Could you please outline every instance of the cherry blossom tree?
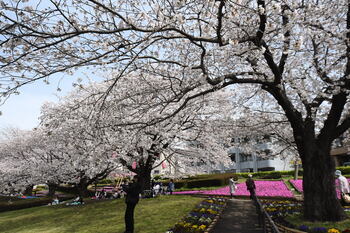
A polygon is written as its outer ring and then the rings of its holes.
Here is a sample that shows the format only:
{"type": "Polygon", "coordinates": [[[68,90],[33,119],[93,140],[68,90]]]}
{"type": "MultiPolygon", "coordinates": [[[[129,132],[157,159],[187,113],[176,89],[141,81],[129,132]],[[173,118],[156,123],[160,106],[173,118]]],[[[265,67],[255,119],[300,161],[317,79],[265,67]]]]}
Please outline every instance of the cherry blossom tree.
{"type": "MultiPolygon", "coordinates": [[[[8,135],[7,139],[2,141],[0,145],[1,160],[1,172],[7,175],[2,177],[4,183],[9,185],[1,187],[9,191],[12,189],[20,191],[29,188],[28,191],[36,184],[46,183],[49,187],[49,196],[53,196],[58,186],[63,183],[73,184],[76,192],[83,196],[88,196],[87,186],[106,177],[112,171],[119,165],[111,156],[112,150],[106,145],[101,142],[101,137],[94,137],[93,133],[90,129],[87,134],[85,129],[77,126],[68,130],[64,127],[70,127],[75,121],[66,117],[64,119],[60,118],[55,108],[46,106],[44,109],[47,113],[45,120],[46,127],[40,127],[31,131],[15,131],[15,134],[8,135]],[[60,124],[50,128],[49,124],[57,123],[57,119],[60,124]],[[50,112],[57,116],[49,115],[50,112]]],[[[81,127],[85,127],[82,120],[81,127]]],[[[58,106],[62,111],[62,106],[58,106]]]]}
{"type": "Polygon", "coordinates": [[[6,137],[0,142],[0,169],[2,174],[1,178],[2,184],[1,191],[5,193],[22,192],[27,195],[31,195],[33,187],[36,184],[47,182],[40,171],[41,166],[40,162],[35,154],[35,147],[32,143],[33,135],[30,131],[24,131],[10,128],[5,130],[6,137]]]}
{"type": "Polygon", "coordinates": [[[41,126],[42,135],[46,139],[43,141],[55,146],[46,152],[54,156],[61,166],[56,167],[57,173],[66,176],[57,183],[64,183],[73,184],[79,194],[83,196],[88,196],[88,186],[96,182],[105,178],[120,165],[112,156],[114,149],[106,135],[102,135],[91,127],[86,120],[82,117],[86,110],[83,105],[74,112],[70,111],[71,103],[67,97],[67,100],[57,104],[49,103],[42,107],[41,126]]]}
{"type": "Polygon", "coordinates": [[[184,107],[189,100],[228,86],[247,85],[255,86],[267,92],[278,105],[290,123],[298,152],[302,160],[304,172],[304,217],[309,220],[336,221],[346,217],[336,197],[334,181],[334,162],[329,154],[333,140],[348,130],[350,123],[348,108],[350,62],[349,30],[350,26],[349,2],[344,0],[335,1],[327,0],[222,0],[124,1],[90,0],[68,1],[51,0],[50,4],[41,2],[37,4],[22,0],[2,0],[0,4],[2,9],[0,13],[1,49],[0,56],[1,88],[4,99],[10,94],[17,93],[20,86],[41,79],[48,83],[50,75],[60,72],[70,73],[80,66],[97,66],[114,69],[120,74],[114,78],[116,84],[118,79],[134,69],[146,73],[159,75],[170,80],[179,80],[183,82],[182,91],[177,92],[176,98],[184,107]]]}
{"type": "Polygon", "coordinates": [[[87,86],[79,88],[66,97],[62,103],[55,107],[55,111],[44,111],[43,119],[48,118],[55,118],[54,122],[44,120],[42,124],[54,131],[58,127],[62,128],[57,132],[65,131],[68,133],[62,133],[60,140],[76,140],[66,135],[73,133],[70,131],[78,131],[77,137],[83,134],[78,130],[81,128],[89,132],[94,132],[94,140],[98,137],[104,138],[103,145],[113,149],[111,155],[130,171],[140,175],[142,183],[145,189],[150,189],[151,170],[160,164],[155,163],[162,153],[166,159],[176,156],[176,148],[186,148],[186,144],[195,141],[203,144],[202,148],[191,149],[191,157],[187,153],[189,161],[195,157],[200,157],[205,160],[230,162],[223,144],[228,137],[223,135],[224,127],[214,127],[214,122],[223,122],[222,117],[218,113],[217,103],[221,103],[221,107],[229,110],[231,104],[225,92],[216,92],[201,99],[197,98],[190,102],[177,113],[165,120],[161,117],[173,113],[173,109],[180,109],[179,105],[170,91],[174,92],[179,88],[175,81],[168,85],[168,80],[164,80],[153,77],[144,78],[142,74],[137,73],[120,80],[115,88],[110,89],[110,82],[98,83],[92,83],[87,86]],[[75,122],[63,130],[61,125],[65,118],[75,122]],[[216,131],[221,137],[213,140],[216,131]],[[108,89],[108,96],[104,95],[108,89]]]}

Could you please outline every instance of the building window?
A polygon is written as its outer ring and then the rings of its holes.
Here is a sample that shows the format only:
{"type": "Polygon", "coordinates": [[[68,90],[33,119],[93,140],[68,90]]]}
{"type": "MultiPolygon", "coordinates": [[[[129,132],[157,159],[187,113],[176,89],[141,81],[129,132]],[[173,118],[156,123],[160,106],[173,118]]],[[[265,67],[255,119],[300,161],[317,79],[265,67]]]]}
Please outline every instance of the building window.
{"type": "Polygon", "coordinates": [[[240,153],[240,161],[243,162],[248,161],[252,161],[253,159],[251,154],[242,153],[241,155],[240,153]]]}
{"type": "Polygon", "coordinates": [[[231,153],[233,154],[229,154],[229,156],[233,162],[236,162],[236,158],[235,153],[231,153]]]}

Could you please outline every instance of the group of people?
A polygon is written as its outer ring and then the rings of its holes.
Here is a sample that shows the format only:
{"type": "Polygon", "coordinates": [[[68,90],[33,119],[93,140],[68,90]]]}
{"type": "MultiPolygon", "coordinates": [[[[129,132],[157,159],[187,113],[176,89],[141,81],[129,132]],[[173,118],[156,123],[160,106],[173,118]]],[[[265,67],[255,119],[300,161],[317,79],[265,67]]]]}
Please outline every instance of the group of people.
{"type": "Polygon", "coordinates": [[[123,188],[119,187],[117,189],[111,192],[106,191],[108,190],[102,189],[101,191],[97,191],[96,190],[95,195],[92,199],[98,200],[105,199],[115,199],[124,197],[125,193],[122,189],[123,188]]]}
{"type": "Polygon", "coordinates": [[[175,189],[175,187],[173,179],[171,179],[168,184],[169,185],[165,186],[160,182],[156,182],[152,181],[151,183],[152,191],[152,195],[153,197],[157,196],[161,194],[169,194],[171,195],[175,189]]]}

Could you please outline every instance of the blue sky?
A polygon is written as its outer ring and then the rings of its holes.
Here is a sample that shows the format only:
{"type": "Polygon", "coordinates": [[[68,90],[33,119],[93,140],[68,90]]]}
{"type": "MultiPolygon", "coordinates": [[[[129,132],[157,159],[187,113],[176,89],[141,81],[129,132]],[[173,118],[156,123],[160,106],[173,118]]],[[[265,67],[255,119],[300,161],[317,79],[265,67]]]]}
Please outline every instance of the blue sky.
{"type": "Polygon", "coordinates": [[[89,83],[89,78],[93,81],[102,81],[105,75],[97,70],[97,73],[93,72],[89,69],[82,67],[71,76],[66,74],[58,74],[54,75],[49,78],[50,85],[45,84],[42,80],[26,85],[20,89],[20,95],[13,95],[2,105],[0,105],[0,111],[3,113],[0,116],[0,132],[3,128],[10,127],[14,127],[22,129],[32,129],[38,126],[41,106],[46,102],[58,102],[59,98],[66,95],[75,88],[71,85],[75,82],[76,84],[78,78],[83,79],[82,83],[85,84],[89,83]],[[59,93],[56,89],[60,87],[61,91],[59,93]]]}
{"type": "Polygon", "coordinates": [[[31,129],[35,127],[39,124],[38,118],[40,114],[40,109],[43,103],[47,101],[51,101],[58,102],[58,96],[63,96],[73,89],[72,84],[76,79],[71,77],[66,77],[60,80],[56,77],[50,78],[49,86],[42,81],[38,81],[34,83],[25,86],[18,90],[22,93],[19,95],[12,95],[4,104],[0,106],[0,111],[3,113],[0,117],[0,129],[7,127],[14,127],[22,129],[31,129]],[[57,92],[58,83],[60,83],[61,92],[57,92]]]}

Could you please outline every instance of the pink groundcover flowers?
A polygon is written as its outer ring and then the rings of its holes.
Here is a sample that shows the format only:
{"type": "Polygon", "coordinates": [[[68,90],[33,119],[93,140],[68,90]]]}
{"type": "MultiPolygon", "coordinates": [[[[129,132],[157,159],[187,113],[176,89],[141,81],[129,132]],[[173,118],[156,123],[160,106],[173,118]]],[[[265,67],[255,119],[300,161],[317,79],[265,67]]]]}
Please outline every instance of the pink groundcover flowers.
{"type": "Polygon", "coordinates": [[[303,180],[299,179],[300,180],[290,180],[290,182],[298,192],[302,192],[303,190],[303,180]]]}
{"type": "MultiPolygon", "coordinates": [[[[293,197],[293,193],[291,192],[283,181],[255,181],[256,187],[256,194],[257,196],[280,197],[293,197]]],[[[229,188],[228,186],[214,190],[202,191],[192,191],[174,192],[174,194],[192,194],[215,195],[230,195],[229,188]]],[[[237,189],[234,195],[237,196],[250,196],[249,192],[246,187],[245,183],[240,183],[237,185],[237,189]]]]}
{"type": "MultiPolygon", "coordinates": [[[[290,182],[294,187],[297,191],[302,193],[303,191],[303,180],[299,179],[300,180],[290,180],[290,182]]],[[[340,193],[338,189],[337,192],[337,196],[340,200],[340,193]]],[[[350,183],[350,178],[348,180],[350,183]]]]}

